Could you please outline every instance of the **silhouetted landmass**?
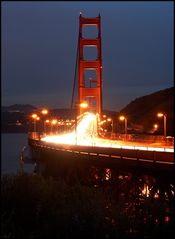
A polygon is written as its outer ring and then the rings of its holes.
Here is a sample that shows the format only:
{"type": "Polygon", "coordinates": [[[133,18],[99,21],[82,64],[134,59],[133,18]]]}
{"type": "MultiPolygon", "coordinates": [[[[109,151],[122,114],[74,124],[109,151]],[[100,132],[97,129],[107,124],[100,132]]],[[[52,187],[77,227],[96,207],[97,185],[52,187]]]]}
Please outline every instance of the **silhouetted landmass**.
{"type": "Polygon", "coordinates": [[[1,111],[4,112],[15,112],[28,113],[33,111],[37,109],[37,108],[33,106],[28,104],[23,104],[25,105],[21,104],[13,104],[15,105],[7,106],[2,106],[1,111]]]}
{"type": "MultiPolygon", "coordinates": [[[[119,114],[125,114],[128,119],[128,133],[152,133],[153,128],[153,124],[158,123],[159,127],[156,133],[159,134],[163,134],[163,119],[156,116],[157,112],[162,112],[166,113],[167,117],[167,135],[174,136],[174,106],[173,108],[174,100],[174,87],[166,89],[141,97],[137,98],[126,106],[120,112],[116,112],[103,109],[103,114],[105,114],[109,117],[112,117],[114,121],[114,132],[120,132],[121,122],[117,121],[119,114]]],[[[28,130],[29,119],[32,112],[38,113],[41,109],[31,105],[14,104],[10,106],[2,106],[1,111],[1,126],[2,132],[27,132],[28,130]]],[[[49,113],[48,117],[52,118],[65,119],[71,119],[75,118],[76,112],[75,108],[74,110],[60,108],[62,109],[49,109],[49,113]]]]}
{"type": "Polygon", "coordinates": [[[162,90],[161,90],[151,94],[141,97],[137,98],[120,111],[121,114],[125,114],[128,118],[128,122],[133,128],[137,128],[145,132],[150,132],[153,128],[153,124],[157,123],[159,126],[159,132],[163,132],[163,118],[158,118],[156,113],[160,112],[165,113],[167,118],[167,134],[172,135],[173,135],[174,129],[174,87],[173,87],[162,90]]]}

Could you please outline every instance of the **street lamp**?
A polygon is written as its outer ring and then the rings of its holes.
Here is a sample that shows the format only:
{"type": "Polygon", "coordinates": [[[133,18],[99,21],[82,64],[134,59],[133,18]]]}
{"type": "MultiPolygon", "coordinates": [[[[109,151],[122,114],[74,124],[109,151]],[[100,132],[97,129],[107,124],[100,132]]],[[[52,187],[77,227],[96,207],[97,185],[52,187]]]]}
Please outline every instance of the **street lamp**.
{"type": "Polygon", "coordinates": [[[111,136],[112,138],[113,132],[113,126],[114,128],[113,123],[113,119],[109,118],[106,119],[108,120],[106,121],[111,122],[112,129],[111,136]]]}
{"type": "Polygon", "coordinates": [[[154,124],[154,129],[157,130],[158,129],[158,125],[156,124],[154,124]]]}
{"type": "MultiPolygon", "coordinates": [[[[47,109],[43,109],[41,112],[43,115],[44,116],[48,114],[48,110],[47,109]]],[[[44,134],[46,134],[46,124],[45,126],[46,121],[45,123],[45,117],[44,119],[44,134]]]]}
{"type": "Polygon", "coordinates": [[[163,117],[164,123],[164,140],[166,137],[166,114],[162,113],[158,113],[157,116],[159,117],[163,117]]]}
{"type": "Polygon", "coordinates": [[[61,124],[61,122],[60,119],[57,123],[57,130],[59,134],[61,130],[61,128],[60,130],[61,124]]]}
{"type": "MultiPolygon", "coordinates": [[[[44,123],[45,127],[47,126],[45,125],[50,123],[50,122],[49,118],[48,120],[47,118],[44,123]]],[[[48,132],[48,126],[46,131],[48,132]]]]}
{"type": "MultiPolygon", "coordinates": [[[[51,122],[51,126],[53,126],[57,124],[57,120],[55,119],[54,118],[51,122]]],[[[53,127],[52,129],[51,127],[51,133],[52,131],[53,127]]]]}
{"type": "Polygon", "coordinates": [[[36,136],[36,118],[38,117],[37,114],[32,114],[31,118],[32,117],[34,121],[34,139],[36,136]]]}
{"type": "MultiPolygon", "coordinates": [[[[36,119],[36,121],[39,121],[40,119],[41,118],[37,116],[36,119]]],[[[40,138],[39,127],[38,129],[38,134],[39,140],[40,138]]]]}
{"type": "Polygon", "coordinates": [[[126,140],[127,130],[127,118],[124,116],[120,116],[119,118],[120,120],[125,122],[125,138],[126,140]]]}

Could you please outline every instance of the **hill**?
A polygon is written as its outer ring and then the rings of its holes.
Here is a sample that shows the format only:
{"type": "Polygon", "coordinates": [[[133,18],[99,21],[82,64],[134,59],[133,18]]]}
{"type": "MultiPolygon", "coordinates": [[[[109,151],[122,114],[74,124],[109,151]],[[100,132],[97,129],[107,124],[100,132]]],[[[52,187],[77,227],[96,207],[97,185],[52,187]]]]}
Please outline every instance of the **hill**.
{"type": "Polygon", "coordinates": [[[37,108],[33,106],[28,104],[23,104],[25,105],[21,104],[14,104],[10,106],[2,106],[1,109],[2,112],[18,112],[25,113],[29,113],[37,109],[37,108]]]}
{"type": "Polygon", "coordinates": [[[128,125],[143,132],[150,133],[153,131],[153,124],[158,124],[159,127],[158,130],[159,133],[163,131],[163,120],[164,119],[156,117],[158,112],[162,112],[166,114],[167,120],[167,135],[173,135],[174,129],[174,87],[173,87],[162,90],[161,90],[151,94],[141,97],[137,98],[133,101],[130,103],[120,111],[120,114],[124,114],[127,116],[128,120],[128,125]]]}

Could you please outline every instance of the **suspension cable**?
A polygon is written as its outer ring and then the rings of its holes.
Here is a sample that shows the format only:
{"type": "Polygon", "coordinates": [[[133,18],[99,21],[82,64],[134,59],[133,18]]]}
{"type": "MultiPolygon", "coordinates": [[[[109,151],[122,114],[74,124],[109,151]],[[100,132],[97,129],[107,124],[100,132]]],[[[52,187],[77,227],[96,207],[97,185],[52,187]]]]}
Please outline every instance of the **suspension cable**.
{"type": "Polygon", "coordinates": [[[79,38],[80,34],[79,33],[78,38],[77,50],[76,55],[76,62],[75,67],[74,78],[72,92],[71,107],[71,112],[73,110],[74,96],[75,92],[76,80],[77,76],[76,78],[77,74],[77,67],[79,56],[79,38]]]}

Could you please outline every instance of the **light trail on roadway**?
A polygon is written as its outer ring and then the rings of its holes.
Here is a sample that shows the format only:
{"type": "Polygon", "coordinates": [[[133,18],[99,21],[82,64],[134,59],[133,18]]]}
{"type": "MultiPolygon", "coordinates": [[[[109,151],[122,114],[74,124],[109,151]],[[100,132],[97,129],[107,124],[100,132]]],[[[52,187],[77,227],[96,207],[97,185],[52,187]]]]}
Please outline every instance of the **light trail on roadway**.
{"type": "Polygon", "coordinates": [[[122,142],[117,140],[103,139],[98,136],[97,124],[98,124],[96,115],[88,112],[84,114],[84,115],[78,123],[77,121],[77,127],[72,132],[63,134],[61,135],[55,135],[47,136],[40,139],[43,141],[53,143],[69,145],[78,145],[87,146],[102,147],[115,148],[132,149],[136,149],[152,151],[169,152],[174,152],[174,148],[162,147],[154,147],[142,145],[138,144],[134,145],[131,145],[127,142],[122,142]]]}

